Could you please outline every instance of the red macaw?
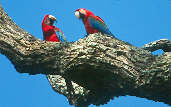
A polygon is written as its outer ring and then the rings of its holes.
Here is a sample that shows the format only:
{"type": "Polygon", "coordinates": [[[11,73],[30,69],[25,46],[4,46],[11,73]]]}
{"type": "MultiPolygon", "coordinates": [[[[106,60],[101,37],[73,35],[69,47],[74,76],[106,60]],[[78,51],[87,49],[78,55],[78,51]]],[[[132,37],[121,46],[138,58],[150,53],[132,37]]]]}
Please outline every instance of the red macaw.
{"type": "Polygon", "coordinates": [[[43,18],[42,24],[43,38],[44,40],[54,42],[66,41],[63,33],[60,29],[54,26],[53,25],[55,20],[56,22],[56,18],[54,16],[50,15],[45,15],[44,20],[43,18]]]}
{"type": "Polygon", "coordinates": [[[87,34],[91,34],[99,32],[113,36],[114,36],[109,30],[109,29],[102,19],[98,16],[96,16],[90,11],[83,8],[79,8],[81,9],[77,9],[75,12],[75,16],[76,15],[78,19],[82,19],[83,22],[85,26],[85,28],[87,32],[87,34]]]}

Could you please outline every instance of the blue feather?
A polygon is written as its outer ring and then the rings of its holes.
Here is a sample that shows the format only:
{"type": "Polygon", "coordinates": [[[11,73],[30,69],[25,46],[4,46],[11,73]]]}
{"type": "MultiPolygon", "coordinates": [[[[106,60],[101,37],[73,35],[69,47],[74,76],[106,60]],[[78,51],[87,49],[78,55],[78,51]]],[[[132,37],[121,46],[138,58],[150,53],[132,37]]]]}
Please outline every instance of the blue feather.
{"type": "Polygon", "coordinates": [[[89,17],[88,20],[89,22],[91,27],[96,29],[101,32],[109,35],[114,36],[109,30],[109,29],[106,24],[97,19],[93,18],[94,17],[89,17]]]}
{"type": "Polygon", "coordinates": [[[61,42],[66,42],[66,41],[65,37],[63,33],[59,31],[56,31],[58,37],[61,42]]]}

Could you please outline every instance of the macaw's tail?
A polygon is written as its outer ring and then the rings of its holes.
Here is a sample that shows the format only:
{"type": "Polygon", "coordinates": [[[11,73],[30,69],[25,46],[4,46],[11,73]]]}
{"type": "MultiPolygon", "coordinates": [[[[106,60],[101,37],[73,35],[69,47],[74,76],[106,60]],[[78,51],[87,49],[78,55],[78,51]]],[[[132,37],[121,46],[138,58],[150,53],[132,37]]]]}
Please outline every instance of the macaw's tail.
{"type": "Polygon", "coordinates": [[[104,33],[113,37],[116,37],[108,30],[105,32],[104,33]]]}

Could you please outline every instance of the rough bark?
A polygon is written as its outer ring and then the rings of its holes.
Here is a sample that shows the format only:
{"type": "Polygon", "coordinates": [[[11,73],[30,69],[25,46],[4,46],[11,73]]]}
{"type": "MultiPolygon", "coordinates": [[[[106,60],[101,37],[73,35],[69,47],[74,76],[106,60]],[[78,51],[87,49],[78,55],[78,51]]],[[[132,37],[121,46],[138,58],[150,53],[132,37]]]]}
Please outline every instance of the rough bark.
{"type": "Polygon", "coordinates": [[[167,104],[171,105],[171,47],[171,41],[164,39],[148,44],[141,48],[138,48],[116,38],[110,37],[99,33],[90,35],[86,38],[81,39],[76,42],[72,43],[54,43],[42,41],[37,39],[33,36],[16,25],[4,11],[0,5],[0,53],[4,55],[14,64],[16,71],[21,73],[38,74],[45,74],[54,90],[62,94],[68,98],[70,104],[74,105],[78,107],[86,107],[91,104],[98,105],[107,103],[111,99],[115,97],[128,95],[146,98],[151,100],[163,102],[167,104]],[[156,50],[159,49],[163,49],[164,53],[161,55],[152,55],[152,51],[156,50]]]}

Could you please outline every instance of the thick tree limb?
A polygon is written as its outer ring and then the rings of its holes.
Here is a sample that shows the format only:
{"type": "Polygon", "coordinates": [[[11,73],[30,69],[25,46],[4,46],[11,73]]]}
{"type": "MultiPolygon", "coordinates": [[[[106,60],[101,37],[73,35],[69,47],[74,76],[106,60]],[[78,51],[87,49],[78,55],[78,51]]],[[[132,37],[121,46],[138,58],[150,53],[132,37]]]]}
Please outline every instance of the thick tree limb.
{"type": "Polygon", "coordinates": [[[160,49],[161,49],[165,52],[171,52],[171,41],[170,41],[167,39],[161,39],[150,43],[143,46],[142,49],[148,50],[152,52],[157,50],[160,49]]]}
{"type": "Polygon", "coordinates": [[[35,38],[31,35],[16,25],[8,16],[3,10],[0,6],[0,53],[4,54],[14,65],[17,71],[21,73],[38,74],[46,74],[49,81],[54,90],[66,96],[71,104],[80,107],[86,107],[91,104],[99,105],[104,104],[114,97],[128,95],[146,98],[151,100],[163,102],[167,104],[171,105],[171,57],[170,42],[168,39],[166,43],[158,44],[156,49],[155,45],[148,46],[146,45],[142,48],[138,48],[131,45],[115,38],[109,37],[107,35],[97,34],[93,34],[74,43],[69,43],[65,44],[59,43],[53,43],[41,41],[35,38]],[[162,55],[152,55],[150,51],[153,51],[160,48],[166,52],[162,55]]]}

